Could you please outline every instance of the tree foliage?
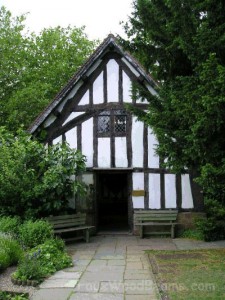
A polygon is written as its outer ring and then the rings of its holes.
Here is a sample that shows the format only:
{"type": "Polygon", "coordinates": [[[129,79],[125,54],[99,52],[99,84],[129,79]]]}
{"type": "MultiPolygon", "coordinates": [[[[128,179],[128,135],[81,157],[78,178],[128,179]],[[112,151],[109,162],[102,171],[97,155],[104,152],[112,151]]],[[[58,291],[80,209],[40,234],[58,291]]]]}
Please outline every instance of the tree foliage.
{"type": "Polygon", "coordinates": [[[7,215],[18,215],[22,217],[40,217],[65,211],[68,209],[68,202],[71,198],[74,199],[75,194],[82,195],[85,191],[85,187],[78,179],[78,175],[84,171],[85,167],[85,157],[77,150],[71,150],[66,143],[53,145],[48,147],[31,138],[31,136],[20,130],[17,134],[16,138],[4,128],[0,127],[0,187],[0,213],[7,215]]]}
{"type": "MultiPolygon", "coordinates": [[[[199,176],[198,181],[202,186],[207,204],[216,201],[221,205],[225,206],[225,196],[223,184],[225,180],[224,167],[225,137],[225,48],[225,2],[221,0],[217,1],[207,0],[134,0],[133,5],[134,9],[129,22],[124,26],[129,40],[123,42],[153,75],[159,82],[159,95],[151,98],[146,91],[139,90],[140,95],[149,100],[149,108],[146,114],[141,113],[133,108],[133,111],[154,130],[159,141],[158,152],[162,157],[167,158],[165,165],[175,171],[182,172],[186,169],[197,172],[199,176]]],[[[221,216],[216,215],[221,221],[221,216]]]]}
{"type": "Polygon", "coordinates": [[[56,94],[88,57],[96,45],[96,41],[89,41],[84,31],[84,27],[79,28],[73,27],[62,28],[60,27],[44,29],[39,35],[27,32],[24,25],[25,15],[14,18],[3,6],[0,10],[0,111],[0,126],[5,126],[10,130],[15,132],[22,124],[27,128],[34,119],[46,106],[56,94]]]}

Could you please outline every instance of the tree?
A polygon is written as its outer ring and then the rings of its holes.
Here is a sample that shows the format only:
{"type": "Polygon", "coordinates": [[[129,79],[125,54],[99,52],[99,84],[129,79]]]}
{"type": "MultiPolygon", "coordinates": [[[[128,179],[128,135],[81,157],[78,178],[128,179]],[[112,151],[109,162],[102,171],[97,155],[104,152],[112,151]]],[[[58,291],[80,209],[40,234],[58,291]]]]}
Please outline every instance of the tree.
{"type": "Polygon", "coordinates": [[[43,217],[52,214],[62,213],[68,209],[68,201],[76,195],[81,195],[85,193],[85,186],[78,180],[78,176],[85,170],[85,157],[77,150],[71,150],[66,143],[53,145],[48,147],[31,138],[32,137],[21,130],[17,133],[16,137],[4,128],[0,126],[0,187],[0,214],[9,215],[18,215],[22,217],[43,217]]]}
{"type": "MultiPolygon", "coordinates": [[[[225,217],[224,209],[225,203],[225,191],[221,183],[225,181],[224,164],[225,140],[224,132],[225,128],[225,48],[225,5],[224,1],[200,0],[181,1],[177,0],[135,0],[134,5],[134,10],[129,22],[124,26],[128,36],[128,41],[123,42],[140,60],[145,66],[147,70],[151,71],[159,82],[159,96],[151,97],[144,90],[139,90],[140,95],[149,100],[149,107],[148,112],[144,114],[132,109],[142,120],[152,127],[157,136],[159,143],[157,151],[162,157],[167,158],[165,166],[177,172],[183,172],[187,169],[198,176],[198,181],[202,186],[205,196],[205,204],[211,208],[216,202],[221,208],[220,215],[208,212],[209,217],[218,217],[217,222],[225,217]],[[211,175],[212,181],[208,180],[211,175]]],[[[215,232],[225,232],[225,225],[223,221],[219,228],[210,233],[210,239],[218,237],[215,232]]]]}
{"type": "Polygon", "coordinates": [[[0,42],[1,46],[0,57],[0,125],[5,126],[10,130],[14,132],[23,124],[27,128],[37,115],[43,110],[56,94],[78,69],[92,52],[96,45],[96,41],[89,41],[84,31],[84,27],[79,28],[73,27],[62,28],[60,27],[45,29],[38,35],[31,33],[25,33],[25,27],[23,23],[25,19],[24,15],[19,17],[13,18],[9,12],[3,6],[0,10],[0,42]]]}

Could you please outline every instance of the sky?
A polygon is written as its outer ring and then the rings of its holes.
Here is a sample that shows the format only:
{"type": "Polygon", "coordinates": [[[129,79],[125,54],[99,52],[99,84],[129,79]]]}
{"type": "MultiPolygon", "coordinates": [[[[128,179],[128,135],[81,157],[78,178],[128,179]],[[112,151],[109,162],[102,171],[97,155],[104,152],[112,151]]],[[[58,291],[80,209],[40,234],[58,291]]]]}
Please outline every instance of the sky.
{"type": "Polygon", "coordinates": [[[132,9],[132,4],[133,0],[0,0],[0,5],[3,5],[12,12],[13,16],[17,16],[25,13],[29,13],[27,16],[26,25],[30,30],[38,33],[44,28],[55,27],[59,25],[62,27],[66,27],[69,25],[79,27],[84,26],[86,27],[85,32],[88,35],[89,39],[104,39],[110,33],[117,34],[117,33],[125,37],[124,31],[119,21],[127,21],[132,9]]]}

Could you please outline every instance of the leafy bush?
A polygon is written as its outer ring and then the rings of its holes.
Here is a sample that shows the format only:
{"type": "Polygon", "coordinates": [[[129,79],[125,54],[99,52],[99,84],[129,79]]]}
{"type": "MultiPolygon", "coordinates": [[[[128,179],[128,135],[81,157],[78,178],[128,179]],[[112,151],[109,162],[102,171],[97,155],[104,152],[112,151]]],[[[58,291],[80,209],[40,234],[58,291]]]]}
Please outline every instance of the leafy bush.
{"type": "Polygon", "coordinates": [[[27,280],[36,280],[40,282],[44,276],[45,275],[41,265],[41,263],[38,259],[37,254],[33,255],[28,254],[19,262],[17,270],[13,275],[14,278],[19,279],[24,281],[27,280]]]}
{"type": "Polygon", "coordinates": [[[21,243],[24,247],[31,248],[43,243],[48,239],[53,237],[53,229],[51,225],[46,221],[42,220],[38,220],[34,221],[29,220],[25,222],[19,227],[19,239],[21,243]]]}
{"type": "Polygon", "coordinates": [[[15,138],[11,133],[10,133],[0,126],[0,187],[0,214],[9,215],[18,215],[25,219],[37,218],[47,216],[51,214],[57,214],[67,210],[68,206],[68,200],[76,194],[81,194],[85,192],[85,186],[78,180],[79,176],[75,176],[83,172],[85,168],[85,157],[78,151],[74,149],[70,149],[69,145],[65,143],[53,145],[46,148],[45,145],[35,140],[29,135],[20,130],[15,138]]]}
{"type": "Polygon", "coordinates": [[[28,298],[28,294],[20,293],[11,292],[5,291],[0,291],[0,300],[26,300],[30,299],[28,298]]]}
{"type": "Polygon", "coordinates": [[[9,235],[3,234],[1,234],[0,237],[0,270],[4,270],[5,269],[9,266],[14,265],[22,258],[23,254],[22,248],[21,247],[18,242],[9,235]]]}
{"type": "Polygon", "coordinates": [[[221,240],[225,239],[225,208],[222,204],[215,200],[212,200],[206,199],[205,202],[207,217],[206,219],[199,220],[196,224],[198,229],[202,232],[205,241],[210,241],[221,240]]]}
{"type": "Polygon", "coordinates": [[[208,218],[199,221],[197,224],[198,229],[202,232],[206,241],[209,241],[225,239],[225,184],[224,186],[225,178],[225,159],[223,158],[221,162],[217,161],[216,165],[208,163],[203,167],[201,168],[201,172],[200,176],[195,180],[203,187],[205,210],[208,218]]]}
{"type": "Polygon", "coordinates": [[[46,276],[64,268],[71,266],[72,266],[72,260],[70,256],[65,252],[63,244],[63,241],[58,239],[49,239],[51,240],[47,240],[44,244],[40,245],[39,245],[30,251],[30,252],[33,256],[35,253],[39,253],[38,259],[41,263],[43,269],[46,276]]]}
{"type": "Polygon", "coordinates": [[[1,271],[5,270],[9,265],[10,267],[10,259],[9,255],[6,250],[7,249],[0,249],[0,271],[1,271]]]}
{"type": "Polygon", "coordinates": [[[14,236],[17,236],[18,230],[18,228],[21,222],[19,217],[18,216],[12,217],[7,216],[4,216],[0,217],[0,231],[3,232],[11,234],[14,236]]]}
{"type": "Polygon", "coordinates": [[[72,266],[72,260],[70,256],[64,251],[64,241],[57,239],[49,239],[42,244],[37,246],[29,251],[29,252],[19,264],[17,270],[13,276],[18,279],[25,280],[29,279],[32,280],[42,281],[44,277],[46,277],[54,273],[59,270],[67,267],[72,266]]]}
{"type": "Polygon", "coordinates": [[[198,240],[204,240],[204,236],[201,230],[197,229],[188,229],[184,231],[181,235],[182,238],[186,238],[198,240]]]}

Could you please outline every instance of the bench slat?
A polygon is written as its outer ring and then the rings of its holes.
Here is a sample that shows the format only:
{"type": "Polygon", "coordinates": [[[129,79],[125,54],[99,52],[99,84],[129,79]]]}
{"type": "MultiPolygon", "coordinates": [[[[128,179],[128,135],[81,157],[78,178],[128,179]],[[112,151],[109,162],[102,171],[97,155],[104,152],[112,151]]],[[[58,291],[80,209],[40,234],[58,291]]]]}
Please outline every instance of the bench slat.
{"type": "Polygon", "coordinates": [[[71,218],[75,218],[82,217],[86,218],[86,215],[82,213],[77,213],[79,214],[64,215],[54,216],[50,216],[46,219],[51,220],[55,220],[62,219],[60,220],[71,218]]]}
{"type": "Polygon", "coordinates": [[[179,210],[134,210],[134,213],[137,214],[143,213],[144,214],[150,214],[154,213],[157,214],[157,213],[161,214],[165,213],[164,214],[172,213],[176,213],[177,215],[178,211],[179,210]]]}
{"type": "Polygon", "coordinates": [[[166,217],[158,216],[160,217],[154,216],[146,216],[142,217],[135,217],[135,221],[140,220],[144,220],[142,221],[147,220],[163,220],[161,221],[168,220],[176,220],[177,216],[171,216],[173,217],[169,216],[164,216],[166,217]]]}
{"type": "Polygon", "coordinates": [[[73,219],[75,220],[68,219],[70,220],[61,221],[60,219],[60,221],[58,220],[54,222],[55,221],[50,221],[51,224],[55,225],[68,224],[72,224],[76,225],[85,224],[85,220],[79,220],[81,219],[77,220],[73,219]]]}
{"type": "Polygon", "coordinates": [[[77,228],[79,227],[75,228],[76,227],[70,228],[62,229],[64,228],[60,229],[57,229],[53,232],[57,233],[70,232],[84,230],[90,229],[95,227],[93,226],[85,226],[81,227],[77,228]]]}

